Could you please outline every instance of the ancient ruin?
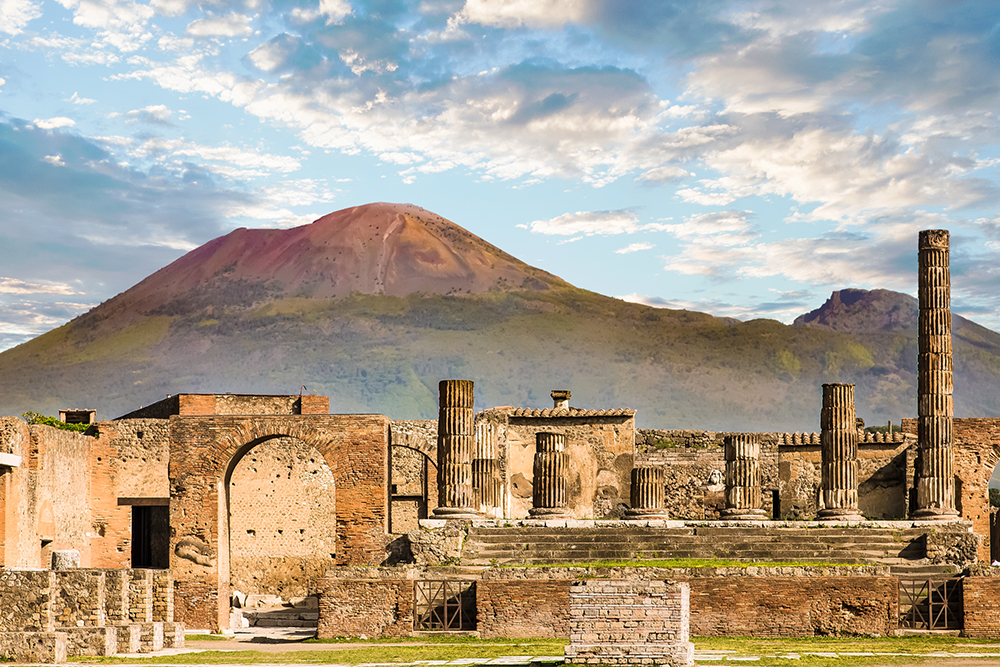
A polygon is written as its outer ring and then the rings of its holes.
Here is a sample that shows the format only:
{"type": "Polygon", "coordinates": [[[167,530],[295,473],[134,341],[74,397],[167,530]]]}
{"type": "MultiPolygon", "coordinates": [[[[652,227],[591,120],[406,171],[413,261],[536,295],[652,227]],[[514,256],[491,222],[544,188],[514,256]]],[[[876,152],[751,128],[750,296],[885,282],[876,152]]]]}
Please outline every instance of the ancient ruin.
{"type": "MultiPolygon", "coordinates": [[[[929,231],[920,234],[920,392],[916,419],[902,419],[901,430],[871,432],[856,421],[853,384],[827,383],[816,394],[817,433],[724,433],[636,429],[633,409],[574,407],[569,389],[553,390],[551,408],[493,407],[474,412],[474,382],[467,379],[441,380],[438,420],[393,420],[381,415],[332,415],[323,395],[177,394],[113,420],[96,421],[82,434],[2,417],[0,430],[0,607],[18,611],[0,626],[0,653],[21,660],[57,661],[66,655],[109,655],[133,645],[152,647],[182,642],[183,626],[220,630],[248,621],[247,611],[230,607],[233,598],[301,599],[317,596],[318,635],[406,636],[414,632],[477,632],[481,636],[572,636],[579,648],[603,643],[572,611],[589,589],[573,582],[593,581],[625,601],[629,595],[661,596],[663,618],[674,618],[674,600],[689,590],[690,633],[771,636],[830,634],[887,635],[901,628],[958,629],[970,637],[1000,637],[993,619],[1000,608],[1000,579],[989,566],[998,542],[988,505],[987,482],[1000,457],[1000,419],[953,419],[946,231],[929,231]],[[771,563],[793,561],[797,566],[671,568],[658,563],[675,558],[771,563]],[[94,602],[80,618],[62,613],[54,600],[66,588],[90,591],[94,602]],[[917,585],[936,592],[920,598],[917,585]]],[[[683,653],[687,632],[682,625],[662,625],[683,653]]]]}

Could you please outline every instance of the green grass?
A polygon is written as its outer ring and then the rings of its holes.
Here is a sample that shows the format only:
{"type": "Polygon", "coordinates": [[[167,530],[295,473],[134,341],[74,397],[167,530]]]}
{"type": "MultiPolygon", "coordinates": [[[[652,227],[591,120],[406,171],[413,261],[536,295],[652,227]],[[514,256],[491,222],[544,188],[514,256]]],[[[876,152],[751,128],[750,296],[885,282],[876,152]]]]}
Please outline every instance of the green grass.
{"type": "Polygon", "coordinates": [[[223,635],[203,634],[189,634],[185,636],[185,641],[227,641],[232,638],[223,635]]]}
{"type": "Polygon", "coordinates": [[[92,658],[72,658],[71,662],[106,664],[276,664],[327,664],[332,662],[352,664],[396,662],[406,664],[421,660],[452,660],[462,658],[479,658],[490,659],[507,655],[562,655],[566,640],[526,640],[485,641],[476,639],[441,641],[435,637],[414,640],[376,640],[368,642],[351,641],[320,650],[296,650],[277,653],[257,651],[214,651],[139,659],[110,657],[92,658]]]}

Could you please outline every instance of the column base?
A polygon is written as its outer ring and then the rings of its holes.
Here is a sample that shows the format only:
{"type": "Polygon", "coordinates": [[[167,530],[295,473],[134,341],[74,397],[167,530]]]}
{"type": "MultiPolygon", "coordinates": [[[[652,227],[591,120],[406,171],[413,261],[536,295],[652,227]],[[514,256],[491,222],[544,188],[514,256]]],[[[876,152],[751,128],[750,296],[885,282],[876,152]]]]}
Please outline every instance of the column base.
{"type": "Polygon", "coordinates": [[[730,521],[766,521],[770,518],[765,510],[761,509],[739,508],[728,508],[720,511],[720,519],[730,521]]]}
{"type": "Polygon", "coordinates": [[[640,509],[630,508],[625,510],[624,515],[624,520],[669,520],[669,515],[667,511],[663,509],[640,509]]]}
{"type": "Polygon", "coordinates": [[[552,519],[573,519],[572,515],[564,508],[531,508],[528,512],[530,518],[547,520],[552,519]]]}
{"type": "Polygon", "coordinates": [[[914,511],[912,516],[913,520],[922,521],[957,521],[961,520],[958,511],[955,509],[925,508],[914,511]]]}
{"type": "Polygon", "coordinates": [[[433,519],[458,520],[470,520],[482,518],[482,515],[473,508],[437,507],[432,511],[433,519]]]}
{"type": "Polygon", "coordinates": [[[837,509],[827,508],[818,511],[816,521],[866,521],[865,517],[859,513],[856,509],[837,509]]]}

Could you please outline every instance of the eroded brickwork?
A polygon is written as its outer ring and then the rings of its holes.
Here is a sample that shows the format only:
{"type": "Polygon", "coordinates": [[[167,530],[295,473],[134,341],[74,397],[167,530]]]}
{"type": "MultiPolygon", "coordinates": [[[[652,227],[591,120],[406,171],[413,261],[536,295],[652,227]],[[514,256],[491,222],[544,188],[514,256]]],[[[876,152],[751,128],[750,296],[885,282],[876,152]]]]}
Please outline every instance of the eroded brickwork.
{"type": "Polygon", "coordinates": [[[973,570],[970,576],[962,579],[964,616],[963,621],[963,636],[971,638],[984,639],[1000,639],[1000,583],[1000,577],[988,576],[993,573],[983,570],[973,570]]]}
{"type": "Polygon", "coordinates": [[[234,468],[230,481],[230,513],[231,583],[233,588],[247,594],[269,594],[287,598],[309,595],[308,582],[317,580],[333,564],[336,550],[336,515],[334,475],[323,456],[315,449],[291,438],[276,438],[262,443],[247,453],[234,468]]]}
{"type": "Polygon", "coordinates": [[[320,590],[320,616],[317,637],[323,639],[339,637],[408,637],[413,629],[413,581],[402,579],[323,579],[318,583],[320,590]]]}
{"type": "Polygon", "coordinates": [[[525,580],[498,580],[485,576],[476,585],[477,628],[482,638],[525,637],[564,638],[570,636],[570,606],[569,589],[573,579],[525,580]]]}
{"type": "Polygon", "coordinates": [[[575,581],[569,591],[571,611],[570,643],[565,650],[566,664],[668,665],[674,667],[693,665],[693,645],[689,639],[690,608],[688,584],[670,581],[606,580],[575,581]]]}

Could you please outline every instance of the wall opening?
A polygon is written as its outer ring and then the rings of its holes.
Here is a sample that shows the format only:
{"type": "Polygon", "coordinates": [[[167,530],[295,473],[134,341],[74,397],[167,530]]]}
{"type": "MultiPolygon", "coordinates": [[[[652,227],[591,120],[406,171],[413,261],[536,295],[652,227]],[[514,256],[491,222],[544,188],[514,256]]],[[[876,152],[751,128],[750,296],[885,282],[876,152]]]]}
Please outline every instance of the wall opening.
{"type": "Polygon", "coordinates": [[[334,562],[336,551],[336,511],[334,474],[321,453],[297,438],[276,437],[253,444],[231,468],[226,481],[229,518],[229,579],[232,590],[249,595],[277,596],[284,600],[308,596],[315,588],[314,584],[334,562]]]}
{"type": "Polygon", "coordinates": [[[391,454],[391,468],[390,497],[391,503],[389,532],[393,534],[402,534],[417,529],[419,520],[428,518],[430,512],[436,505],[436,486],[435,467],[426,454],[416,449],[403,446],[395,445],[390,448],[391,454]]]}
{"type": "Polygon", "coordinates": [[[132,505],[132,536],[131,563],[133,568],[167,569],[169,565],[169,507],[165,505],[132,505]]]}
{"type": "Polygon", "coordinates": [[[990,533],[990,562],[1000,562],[1000,521],[997,520],[1000,518],[1000,463],[994,467],[991,478],[988,485],[988,502],[990,533]]]}

